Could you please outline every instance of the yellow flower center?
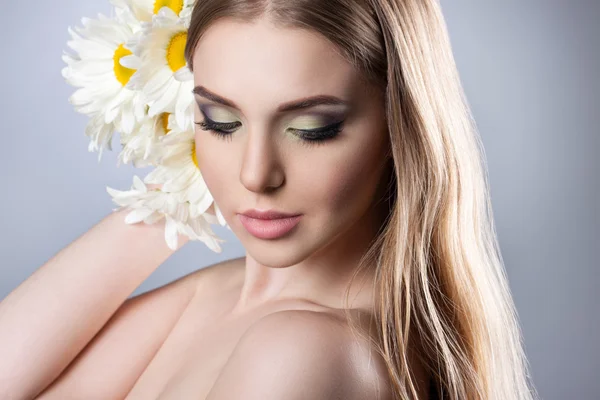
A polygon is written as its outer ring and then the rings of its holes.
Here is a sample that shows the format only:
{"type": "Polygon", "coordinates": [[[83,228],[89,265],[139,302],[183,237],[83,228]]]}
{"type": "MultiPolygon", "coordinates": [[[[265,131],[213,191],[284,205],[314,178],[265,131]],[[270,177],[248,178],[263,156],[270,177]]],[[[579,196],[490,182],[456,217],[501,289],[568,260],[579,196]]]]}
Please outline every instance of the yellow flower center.
{"type": "Polygon", "coordinates": [[[160,114],[160,121],[164,130],[165,134],[165,135],[169,133],[170,133],[170,129],[168,129],[168,120],[171,113],[165,113],[167,112],[160,114]]]}
{"type": "Polygon", "coordinates": [[[198,166],[198,162],[196,152],[196,147],[195,142],[192,147],[192,159],[197,168],[199,168],[198,166]]]}
{"type": "Polygon", "coordinates": [[[185,55],[184,54],[187,38],[187,32],[180,32],[172,37],[167,47],[166,58],[169,66],[174,73],[182,67],[186,65],[185,55]]]}
{"type": "Polygon", "coordinates": [[[114,73],[117,80],[124,86],[126,85],[131,77],[137,70],[124,67],[119,63],[121,58],[132,54],[132,52],[124,47],[121,43],[116,50],[113,57],[114,65],[114,73]]]}
{"type": "Polygon", "coordinates": [[[156,0],[154,3],[154,14],[157,14],[160,9],[165,6],[169,8],[174,11],[178,16],[181,11],[182,11],[183,7],[183,0],[156,0]]]}

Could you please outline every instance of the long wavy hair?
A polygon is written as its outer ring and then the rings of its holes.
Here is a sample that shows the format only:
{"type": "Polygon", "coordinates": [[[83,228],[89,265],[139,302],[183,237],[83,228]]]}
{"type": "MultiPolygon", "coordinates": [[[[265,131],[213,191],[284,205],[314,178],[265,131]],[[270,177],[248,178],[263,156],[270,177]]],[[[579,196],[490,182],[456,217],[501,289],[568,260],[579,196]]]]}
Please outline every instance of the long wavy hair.
{"type": "Polygon", "coordinates": [[[410,349],[418,344],[418,355],[432,380],[434,397],[453,400],[480,399],[522,400],[538,398],[530,382],[517,316],[505,273],[495,231],[483,148],[459,79],[445,23],[438,0],[196,0],[184,52],[188,65],[193,71],[193,52],[203,33],[215,21],[227,17],[248,23],[265,16],[278,27],[307,29],[317,32],[337,46],[341,53],[367,80],[380,89],[385,96],[386,115],[393,163],[385,199],[389,205],[389,213],[379,233],[362,259],[353,279],[362,268],[376,268],[375,309],[378,337],[373,341],[385,362],[395,399],[417,399],[416,379],[410,368],[410,349]]]}

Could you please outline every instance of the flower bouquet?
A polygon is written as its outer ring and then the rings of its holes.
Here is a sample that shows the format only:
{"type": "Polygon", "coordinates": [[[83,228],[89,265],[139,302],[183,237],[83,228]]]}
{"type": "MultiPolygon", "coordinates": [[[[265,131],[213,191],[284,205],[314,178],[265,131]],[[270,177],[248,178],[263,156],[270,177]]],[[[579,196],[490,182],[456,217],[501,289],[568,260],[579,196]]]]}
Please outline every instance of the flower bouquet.
{"type": "Polygon", "coordinates": [[[68,29],[72,39],[66,43],[72,51],[62,53],[67,66],[62,69],[62,75],[69,84],[78,88],[69,99],[75,110],[90,117],[84,133],[91,139],[87,151],[97,151],[99,163],[104,149],[112,150],[113,133],[118,132],[121,146],[117,165],[130,163],[135,167],[155,167],[142,179],[134,175],[131,190],[121,191],[106,187],[113,201],[122,208],[131,209],[124,220],[130,224],[142,222],[152,224],[165,217],[165,239],[170,249],[177,249],[177,234],[185,234],[192,240],[200,240],[215,252],[220,252],[220,240],[211,229],[211,224],[227,225],[204,181],[196,160],[193,117],[193,76],[186,63],[184,53],[194,0],[109,0],[115,12],[109,18],[99,13],[97,19],[81,18],[82,26],[68,29]]]}

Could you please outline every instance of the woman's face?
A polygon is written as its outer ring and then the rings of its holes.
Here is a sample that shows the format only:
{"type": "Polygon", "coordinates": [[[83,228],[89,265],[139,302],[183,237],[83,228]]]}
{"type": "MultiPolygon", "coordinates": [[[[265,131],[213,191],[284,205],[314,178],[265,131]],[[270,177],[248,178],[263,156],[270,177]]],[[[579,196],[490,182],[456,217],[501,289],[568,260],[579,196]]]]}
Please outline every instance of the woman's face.
{"type": "Polygon", "coordinates": [[[195,140],[198,165],[210,191],[229,225],[251,256],[261,264],[272,267],[293,265],[343,243],[347,246],[367,228],[371,206],[384,170],[388,138],[382,97],[360,80],[357,72],[335,51],[335,47],[320,35],[303,30],[279,29],[264,20],[251,24],[222,20],[212,25],[201,39],[194,52],[195,122],[213,123],[226,132],[223,137],[196,124],[195,140]],[[297,224],[283,236],[267,239],[258,237],[245,227],[239,214],[249,209],[272,210],[293,214],[301,214],[297,224]],[[304,108],[313,96],[323,96],[324,103],[304,108]]]}

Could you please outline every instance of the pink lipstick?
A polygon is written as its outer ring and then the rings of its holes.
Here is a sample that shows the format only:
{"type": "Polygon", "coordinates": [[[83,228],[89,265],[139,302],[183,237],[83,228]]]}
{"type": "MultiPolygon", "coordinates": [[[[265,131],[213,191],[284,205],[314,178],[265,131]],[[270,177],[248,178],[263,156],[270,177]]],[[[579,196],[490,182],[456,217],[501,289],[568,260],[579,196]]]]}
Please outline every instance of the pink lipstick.
{"type": "Polygon", "coordinates": [[[272,210],[262,211],[253,209],[237,214],[242,224],[249,233],[258,238],[263,239],[276,239],[286,234],[297,225],[301,218],[302,214],[288,214],[272,210]]]}

